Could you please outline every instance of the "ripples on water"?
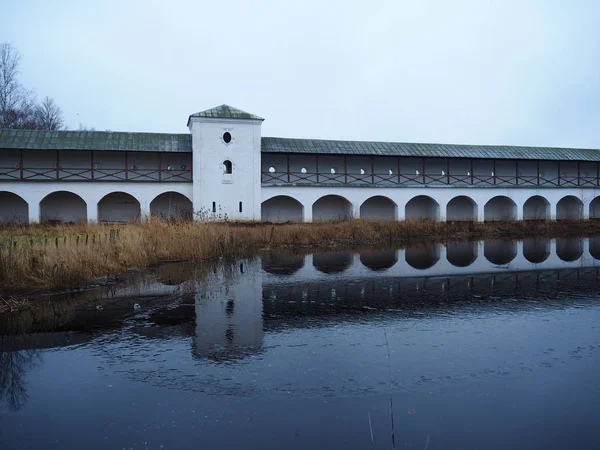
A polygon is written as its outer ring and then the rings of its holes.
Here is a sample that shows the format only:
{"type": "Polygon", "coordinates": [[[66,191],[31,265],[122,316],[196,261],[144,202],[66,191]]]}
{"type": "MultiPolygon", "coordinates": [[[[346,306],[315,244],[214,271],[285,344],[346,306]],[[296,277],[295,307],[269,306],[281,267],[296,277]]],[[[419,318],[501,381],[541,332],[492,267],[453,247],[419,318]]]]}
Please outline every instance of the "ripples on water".
{"type": "Polygon", "coordinates": [[[2,347],[0,354],[0,448],[357,448],[372,448],[371,426],[377,448],[391,448],[390,395],[393,400],[396,448],[599,448],[600,438],[596,430],[596,410],[600,400],[599,273],[600,242],[594,239],[463,242],[395,250],[304,254],[270,253],[259,259],[214,267],[183,263],[166,265],[124,285],[38,300],[43,306],[31,312],[0,316],[2,347]]]}

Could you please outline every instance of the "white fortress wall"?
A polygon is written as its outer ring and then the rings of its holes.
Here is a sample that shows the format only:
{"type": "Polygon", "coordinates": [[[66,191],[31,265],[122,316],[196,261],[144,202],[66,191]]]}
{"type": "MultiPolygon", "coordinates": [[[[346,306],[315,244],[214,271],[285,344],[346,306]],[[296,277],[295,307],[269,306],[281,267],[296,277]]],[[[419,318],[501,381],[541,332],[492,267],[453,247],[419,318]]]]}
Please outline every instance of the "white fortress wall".
{"type": "MultiPolygon", "coordinates": [[[[474,217],[479,221],[509,219],[522,219],[525,204],[531,197],[536,197],[538,202],[543,199],[548,202],[548,219],[562,218],[567,219],[589,218],[590,204],[600,193],[600,188],[468,187],[448,187],[438,186],[416,187],[396,187],[296,186],[264,186],[261,191],[264,206],[263,219],[277,222],[277,213],[283,222],[293,217],[300,222],[299,212],[303,212],[302,220],[307,222],[337,218],[344,218],[348,213],[351,204],[351,217],[377,219],[383,216],[399,220],[415,218],[426,218],[443,221],[474,217]],[[376,203],[364,203],[373,198],[377,197],[376,203]],[[327,201],[324,208],[323,199],[327,196],[327,201]],[[277,198],[276,204],[268,200],[277,198]]],[[[538,206],[527,209],[529,215],[537,215],[547,208],[538,206]]],[[[600,208],[594,203],[591,207],[595,217],[600,208]]]]}

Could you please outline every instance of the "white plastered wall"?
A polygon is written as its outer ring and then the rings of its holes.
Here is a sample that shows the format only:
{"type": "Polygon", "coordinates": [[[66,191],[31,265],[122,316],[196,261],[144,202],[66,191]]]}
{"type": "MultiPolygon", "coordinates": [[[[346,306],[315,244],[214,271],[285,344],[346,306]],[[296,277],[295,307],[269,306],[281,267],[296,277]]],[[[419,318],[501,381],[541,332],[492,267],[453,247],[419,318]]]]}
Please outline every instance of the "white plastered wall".
{"type": "MultiPolygon", "coordinates": [[[[0,182],[0,192],[10,192],[20,196],[28,204],[29,222],[40,222],[40,202],[48,195],[54,192],[63,191],[70,192],[77,195],[86,203],[87,215],[87,220],[91,222],[98,222],[98,202],[107,195],[114,192],[124,192],[134,197],[140,204],[141,217],[145,218],[150,215],[150,203],[160,194],[171,191],[177,192],[191,199],[192,193],[192,183],[130,182],[105,182],[79,181],[77,182],[0,182]]],[[[70,210],[78,202],[74,202],[72,206],[69,202],[66,206],[66,212],[64,216],[58,216],[58,220],[64,220],[74,216],[70,210]]]]}
{"type": "Polygon", "coordinates": [[[261,120],[208,119],[191,117],[190,128],[192,134],[194,179],[193,184],[193,199],[194,211],[204,218],[235,220],[261,220],[261,120]],[[223,162],[227,160],[232,162],[232,175],[224,175],[223,162]],[[232,138],[230,143],[226,143],[223,137],[226,132],[230,133],[232,138]],[[242,207],[240,213],[240,202],[242,207]]]}

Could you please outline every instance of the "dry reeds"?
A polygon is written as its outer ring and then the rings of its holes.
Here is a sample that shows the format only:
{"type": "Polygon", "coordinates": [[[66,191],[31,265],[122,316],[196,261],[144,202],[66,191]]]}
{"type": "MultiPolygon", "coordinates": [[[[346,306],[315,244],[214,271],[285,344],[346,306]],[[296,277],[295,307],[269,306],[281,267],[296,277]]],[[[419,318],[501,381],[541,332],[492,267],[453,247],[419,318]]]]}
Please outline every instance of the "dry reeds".
{"type": "Polygon", "coordinates": [[[77,287],[95,281],[98,277],[114,275],[126,270],[144,268],[164,260],[208,260],[229,259],[249,256],[261,250],[280,248],[319,248],[354,247],[369,245],[388,245],[401,246],[414,241],[439,241],[495,237],[518,238],[528,236],[545,236],[580,235],[600,233],[600,221],[571,222],[439,223],[429,221],[377,222],[360,220],[330,223],[296,224],[176,222],[153,220],[149,223],[120,226],[118,238],[110,239],[111,226],[95,224],[64,225],[53,227],[38,225],[21,228],[0,228],[0,295],[7,292],[32,289],[60,289],[77,287]]]}

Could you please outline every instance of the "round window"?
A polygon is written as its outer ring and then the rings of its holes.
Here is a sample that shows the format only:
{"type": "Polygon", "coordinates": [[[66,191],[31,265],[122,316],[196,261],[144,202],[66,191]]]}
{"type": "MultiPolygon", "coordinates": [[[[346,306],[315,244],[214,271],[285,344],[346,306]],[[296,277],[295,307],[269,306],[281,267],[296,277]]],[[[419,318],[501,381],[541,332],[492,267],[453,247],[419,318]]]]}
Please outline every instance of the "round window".
{"type": "Polygon", "coordinates": [[[229,144],[231,142],[232,138],[231,134],[229,132],[225,132],[222,137],[223,141],[227,144],[229,144]]]}

